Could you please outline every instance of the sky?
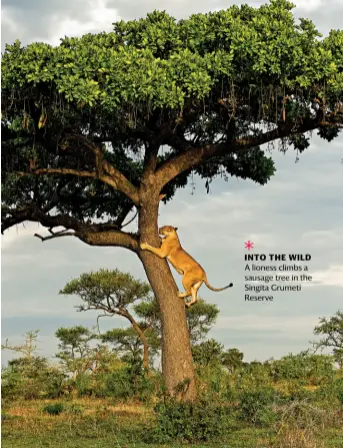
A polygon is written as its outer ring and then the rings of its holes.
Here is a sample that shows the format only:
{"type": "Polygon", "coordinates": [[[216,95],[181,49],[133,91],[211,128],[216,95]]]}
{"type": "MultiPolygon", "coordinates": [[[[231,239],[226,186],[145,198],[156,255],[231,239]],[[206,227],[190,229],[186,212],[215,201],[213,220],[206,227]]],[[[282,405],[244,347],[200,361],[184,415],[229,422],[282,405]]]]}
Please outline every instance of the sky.
{"type": "MultiPolygon", "coordinates": [[[[309,341],[314,339],[313,330],[320,317],[329,317],[342,308],[343,290],[343,133],[331,143],[321,140],[314,132],[310,145],[297,162],[294,150],[290,149],[284,154],[275,149],[271,153],[278,171],[267,185],[261,186],[250,181],[231,178],[227,181],[215,180],[208,195],[201,180],[195,178],[195,189],[190,187],[178,192],[171,203],[161,207],[159,225],[176,225],[183,246],[206,270],[210,283],[217,287],[233,282],[235,287],[218,294],[202,287],[199,295],[220,308],[218,320],[209,335],[224,344],[225,348],[237,348],[243,352],[246,361],[276,358],[311,348],[309,341]],[[312,284],[302,284],[302,292],[275,292],[273,302],[245,302],[244,279],[247,274],[244,256],[248,253],[244,243],[249,240],[254,242],[253,254],[288,253],[311,254],[311,260],[306,264],[313,279],[312,284]]],[[[33,223],[26,223],[9,230],[2,236],[2,338],[16,344],[21,342],[26,331],[40,329],[37,355],[53,358],[57,350],[57,340],[54,335],[57,327],[80,325],[91,327],[95,324],[97,314],[93,312],[77,313],[74,307],[81,302],[76,298],[57,294],[67,282],[83,273],[105,268],[125,271],[145,281],[143,268],[135,255],[122,249],[90,247],[72,237],[42,242],[33,236],[35,232],[46,233],[44,229],[33,223]]],[[[62,0],[51,2],[40,0],[2,0],[2,52],[5,44],[18,39],[25,45],[40,40],[57,46],[63,36],[78,36],[90,32],[111,31],[114,21],[137,19],[156,9],[164,9],[176,18],[187,18],[190,14],[223,9],[236,2],[212,0],[167,1],[162,4],[156,0],[91,0],[62,0]]],[[[331,29],[340,29],[343,15],[343,0],[295,0],[295,16],[311,18],[325,37],[331,29]]],[[[101,321],[101,330],[126,326],[126,322],[117,317],[101,321]]],[[[13,357],[13,353],[2,351],[2,364],[13,357]]],[[[180,286],[180,276],[174,272],[175,278],[180,286]]],[[[258,6],[263,2],[246,2],[258,6]]]]}

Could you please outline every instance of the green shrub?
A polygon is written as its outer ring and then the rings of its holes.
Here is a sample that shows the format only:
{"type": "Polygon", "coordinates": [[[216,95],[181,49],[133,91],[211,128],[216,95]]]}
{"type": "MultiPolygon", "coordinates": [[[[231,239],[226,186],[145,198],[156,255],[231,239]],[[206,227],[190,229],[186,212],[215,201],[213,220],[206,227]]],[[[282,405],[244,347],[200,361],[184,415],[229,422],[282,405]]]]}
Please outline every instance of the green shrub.
{"type": "Polygon", "coordinates": [[[50,415],[59,415],[64,409],[64,408],[63,404],[59,403],[53,403],[55,404],[50,404],[46,405],[43,409],[43,412],[47,413],[50,415]]]}
{"type": "Polygon", "coordinates": [[[343,405],[343,378],[339,378],[335,380],[334,385],[335,394],[341,404],[343,405]]]}
{"type": "Polygon", "coordinates": [[[108,394],[110,396],[121,399],[127,399],[134,396],[134,388],[132,382],[129,380],[131,379],[126,369],[121,369],[108,374],[105,380],[105,387],[108,394]]]}
{"type": "Polygon", "coordinates": [[[298,380],[303,382],[303,384],[307,384],[318,385],[333,378],[334,374],[334,365],[332,356],[320,354],[312,354],[307,351],[305,351],[298,354],[290,354],[283,357],[279,360],[272,361],[270,364],[271,373],[275,381],[286,380],[298,380]]]}
{"type": "Polygon", "coordinates": [[[243,421],[258,426],[264,426],[270,424],[276,419],[276,415],[271,406],[277,398],[277,392],[272,388],[266,387],[253,390],[246,390],[242,391],[239,398],[240,404],[238,418],[243,421]]]}
{"type": "Polygon", "coordinates": [[[81,373],[76,377],[75,382],[75,387],[79,396],[81,397],[86,396],[90,396],[92,393],[92,376],[86,373],[81,373]]]}
{"type": "Polygon", "coordinates": [[[195,402],[179,402],[169,399],[164,403],[158,404],[154,409],[156,413],[157,421],[156,425],[148,436],[146,442],[163,443],[167,443],[176,440],[180,440],[192,443],[212,441],[220,436],[225,436],[230,427],[230,411],[228,407],[214,402],[201,401],[195,402]]]}

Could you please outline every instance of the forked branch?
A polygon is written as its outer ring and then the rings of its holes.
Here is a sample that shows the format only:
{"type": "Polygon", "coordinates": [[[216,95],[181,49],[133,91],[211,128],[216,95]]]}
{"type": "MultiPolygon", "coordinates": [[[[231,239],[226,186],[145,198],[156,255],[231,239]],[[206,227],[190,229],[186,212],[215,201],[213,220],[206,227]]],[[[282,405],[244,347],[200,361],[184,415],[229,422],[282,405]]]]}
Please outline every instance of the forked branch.
{"type": "MultiPolygon", "coordinates": [[[[318,117],[304,120],[300,125],[291,127],[287,126],[282,126],[257,136],[249,136],[237,139],[229,143],[208,144],[200,147],[189,144],[188,148],[183,141],[182,152],[169,159],[158,168],[156,172],[156,183],[160,189],[177,176],[183,172],[194,168],[200,165],[214,157],[222,156],[226,154],[234,153],[248,150],[275,140],[288,137],[295,134],[307,132],[315,129],[321,126],[328,126],[331,122],[323,121],[322,115],[318,117]]],[[[332,126],[337,126],[337,123],[332,123],[332,126]]]]}

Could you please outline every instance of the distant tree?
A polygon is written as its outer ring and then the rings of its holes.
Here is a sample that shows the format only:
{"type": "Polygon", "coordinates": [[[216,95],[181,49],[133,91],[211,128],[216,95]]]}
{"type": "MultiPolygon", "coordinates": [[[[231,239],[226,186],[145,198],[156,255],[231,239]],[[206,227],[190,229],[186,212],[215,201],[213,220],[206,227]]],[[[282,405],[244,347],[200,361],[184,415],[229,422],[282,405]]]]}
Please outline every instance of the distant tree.
{"type": "Polygon", "coordinates": [[[274,160],[260,147],[277,143],[282,152],[293,146],[297,155],[309,146],[309,132],[316,130],[321,137],[329,141],[337,136],[343,121],[343,30],[332,30],[324,40],[309,19],[297,19],[292,15],[293,4],[287,0],[272,0],[256,9],[245,4],[206,14],[193,14],[190,18],[177,21],[165,12],[153,11],[145,19],[115,22],[113,32],[63,38],[59,46],[53,47],[45,43],[33,43],[23,48],[19,41],[6,46],[2,59],[2,153],[2,231],[25,221],[38,222],[50,231],[47,236],[37,235],[42,241],[63,237],[72,237],[90,245],[120,247],[130,251],[141,261],[160,308],[162,323],[162,368],[166,387],[172,395],[177,385],[187,379],[190,383],[184,399],[193,400],[197,397],[189,336],[183,302],[177,298],[177,287],[166,260],[140,249],[143,241],[159,247],[158,220],[161,201],[168,203],[179,188],[186,186],[194,174],[202,177],[207,192],[214,177],[229,179],[232,175],[264,185],[275,173],[274,160]],[[138,220],[132,232],[125,226],[137,215],[138,220]]]}
{"type": "Polygon", "coordinates": [[[62,387],[65,377],[64,373],[57,367],[53,365],[49,365],[48,359],[44,357],[35,356],[35,352],[37,348],[38,336],[39,330],[33,330],[25,333],[25,343],[16,345],[8,343],[8,339],[1,347],[22,355],[20,357],[9,360],[7,367],[2,368],[2,397],[11,399],[20,398],[29,399],[43,397],[55,398],[62,393],[62,387]]]}
{"type": "MultiPolygon", "coordinates": [[[[128,328],[122,329],[116,328],[101,334],[100,338],[104,343],[109,343],[114,347],[114,351],[119,355],[122,360],[130,365],[135,373],[139,374],[142,366],[150,373],[149,366],[145,366],[144,351],[144,346],[139,335],[133,327],[128,328]]],[[[145,328],[143,323],[139,323],[140,329],[144,332],[147,343],[149,347],[149,363],[152,364],[153,358],[160,346],[160,339],[154,328],[145,328]]]]}
{"type": "Polygon", "coordinates": [[[314,334],[317,335],[324,336],[318,341],[312,341],[315,350],[323,349],[327,348],[332,350],[335,361],[339,364],[341,370],[343,367],[343,312],[339,310],[335,315],[329,318],[320,318],[319,323],[314,329],[314,334]]]}
{"type": "Polygon", "coordinates": [[[194,362],[197,364],[208,366],[208,365],[221,364],[224,348],[223,344],[220,343],[213,339],[208,340],[192,346],[192,353],[194,362]]]}
{"type": "Polygon", "coordinates": [[[25,359],[30,360],[34,353],[37,347],[37,344],[38,334],[40,330],[32,330],[25,333],[25,343],[20,345],[21,344],[17,345],[9,344],[8,340],[7,338],[5,344],[1,344],[1,349],[5,349],[19,353],[23,354],[25,359]]]}
{"type": "MultiPolygon", "coordinates": [[[[199,299],[196,306],[186,309],[186,316],[187,326],[191,343],[194,344],[204,339],[216,321],[219,311],[218,307],[214,304],[210,304],[201,299],[199,299]]],[[[161,317],[157,300],[153,297],[152,297],[142,301],[134,306],[134,312],[150,326],[156,329],[159,334],[161,333],[161,317]]]]}
{"type": "Polygon", "coordinates": [[[76,326],[72,327],[59,327],[54,335],[59,339],[60,342],[58,346],[61,351],[56,354],[56,357],[60,359],[67,372],[72,372],[74,379],[80,374],[86,372],[92,365],[95,359],[95,349],[91,347],[90,342],[98,337],[96,334],[92,332],[87,328],[82,326],[76,326]]]}
{"type": "Polygon", "coordinates": [[[192,346],[192,351],[194,362],[201,365],[220,365],[228,369],[232,373],[238,368],[243,366],[243,362],[242,362],[244,355],[236,348],[225,350],[224,345],[220,343],[214,339],[210,339],[202,342],[198,344],[192,346]]]}
{"type": "Polygon", "coordinates": [[[80,278],[74,279],[65,285],[59,294],[72,295],[77,295],[85,303],[77,307],[79,311],[96,310],[102,312],[98,317],[116,315],[121,316],[128,320],[143,346],[143,368],[149,371],[149,343],[146,334],[147,327],[144,323],[140,324],[135,318],[132,312],[130,312],[130,308],[137,300],[148,300],[151,295],[151,288],[147,283],[133,278],[129,273],[124,273],[117,270],[108,270],[102,269],[96,272],[81,274],[80,278]]]}
{"type": "Polygon", "coordinates": [[[224,366],[232,373],[233,373],[238,369],[242,367],[243,367],[243,360],[244,354],[237,349],[236,348],[232,348],[227,350],[223,353],[221,361],[224,366]]]}

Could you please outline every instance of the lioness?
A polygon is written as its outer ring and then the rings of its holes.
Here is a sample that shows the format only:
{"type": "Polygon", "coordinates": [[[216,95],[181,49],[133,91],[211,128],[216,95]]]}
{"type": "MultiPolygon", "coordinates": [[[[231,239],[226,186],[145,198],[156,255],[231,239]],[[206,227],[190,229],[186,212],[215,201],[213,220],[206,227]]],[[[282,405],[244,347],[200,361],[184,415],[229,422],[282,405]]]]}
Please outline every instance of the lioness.
{"type": "Polygon", "coordinates": [[[182,282],[186,292],[178,292],[178,297],[183,298],[192,296],[192,300],[185,305],[189,307],[197,302],[197,292],[204,281],[207,287],[213,291],[221,291],[233,286],[232,283],[222,288],[213,288],[208,282],[206,274],[204,270],[181,246],[177,233],[177,228],[170,226],[164,226],[159,229],[159,233],[162,238],[162,244],[160,248],[154,247],[144,242],[139,245],[142,250],[148,250],[161,258],[166,258],[179,274],[183,275],[182,282]]]}

